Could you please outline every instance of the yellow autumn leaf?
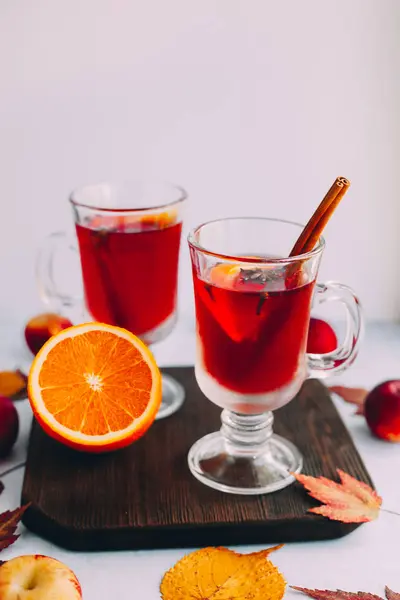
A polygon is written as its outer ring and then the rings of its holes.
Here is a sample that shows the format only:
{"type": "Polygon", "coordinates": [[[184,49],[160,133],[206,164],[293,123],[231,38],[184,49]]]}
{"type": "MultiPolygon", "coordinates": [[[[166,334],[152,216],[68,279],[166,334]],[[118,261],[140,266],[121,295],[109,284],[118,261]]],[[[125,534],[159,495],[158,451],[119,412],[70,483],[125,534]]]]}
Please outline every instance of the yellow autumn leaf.
{"type": "Polygon", "coordinates": [[[160,588],[163,600],[232,600],[281,600],[285,591],[286,582],[281,574],[268,558],[269,554],[282,546],[276,547],[249,554],[240,554],[225,548],[205,548],[194,552],[184,557],[171,569],[164,575],[160,588]]]}

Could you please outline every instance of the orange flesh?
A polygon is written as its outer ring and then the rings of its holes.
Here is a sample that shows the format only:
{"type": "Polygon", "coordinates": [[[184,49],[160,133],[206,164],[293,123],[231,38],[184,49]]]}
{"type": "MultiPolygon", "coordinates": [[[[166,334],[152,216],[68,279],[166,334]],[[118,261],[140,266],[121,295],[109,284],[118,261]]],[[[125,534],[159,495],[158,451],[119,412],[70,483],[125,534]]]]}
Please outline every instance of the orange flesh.
{"type": "Polygon", "coordinates": [[[103,331],[91,331],[84,334],[62,340],[51,350],[42,366],[39,378],[43,401],[46,408],[61,425],[86,435],[102,435],[127,428],[145,411],[150,401],[152,385],[152,374],[149,366],[144,360],[140,352],[128,340],[103,331]]]}
{"type": "Polygon", "coordinates": [[[229,289],[234,288],[234,285],[240,272],[240,267],[236,265],[221,263],[217,264],[211,269],[210,276],[211,283],[220,287],[229,289]]]}
{"type": "Polygon", "coordinates": [[[171,226],[177,219],[177,210],[172,210],[159,213],[139,216],[135,215],[120,216],[116,216],[112,214],[108,215],[97,215],[91,220],[90,227],[94,229],[105,227],[112,229],[124,230],[130,227],[137,227],[146,226],[161,229],[171,226]]]}

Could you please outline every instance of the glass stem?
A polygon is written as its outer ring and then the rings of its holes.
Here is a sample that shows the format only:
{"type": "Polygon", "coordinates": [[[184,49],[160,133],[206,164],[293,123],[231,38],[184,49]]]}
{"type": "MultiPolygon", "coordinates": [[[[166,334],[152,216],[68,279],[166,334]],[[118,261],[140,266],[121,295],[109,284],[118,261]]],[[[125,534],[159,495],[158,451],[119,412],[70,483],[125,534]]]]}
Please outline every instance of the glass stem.
{"type": "Polygon", "coordinates": [[[273,413],[269,411],[265,413],[253,415],[246,415],[237,413],[224,409],[221,415],[222,426],[221,433],[224,438],[227,452],[232,455],[241,456],[256,455],[267,451],[269,442],[273,432],[273,413]]]}

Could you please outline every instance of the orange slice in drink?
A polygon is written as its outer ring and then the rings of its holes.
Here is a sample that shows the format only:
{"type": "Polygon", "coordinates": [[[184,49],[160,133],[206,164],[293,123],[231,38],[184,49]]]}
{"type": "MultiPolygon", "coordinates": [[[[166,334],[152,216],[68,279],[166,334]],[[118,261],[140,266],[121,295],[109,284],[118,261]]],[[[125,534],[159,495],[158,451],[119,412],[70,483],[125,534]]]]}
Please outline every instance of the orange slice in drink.
{"type": "Polygon", "coordinates": [[[260,301],[260,294],[259,289],[264,287],[251,282],[247,283],[242,281],[241,276],[242,271],[247,267],[246,263],[236,264],[218,263],[209,271],[209,286],[199,286],[198,292],[203,302],[220,327],[232,341],[238,343],[255,340],[258,336],[265,320],[259,313],[258,308],[260,301]]]}
{"type": "Polygon", "coordinates": [[[219,287],[226,289],[235,289],[237,280],[238,280],[240,273],[240,266],[236,265],[222,263],[218,263],[210,270],[210,279],[211,283],[219,287]]]}
{"type": "Polygon", "coordinates": [[[35,417],[46,432],[55,439],[78,450],[90,452],[104,452],[125,447],[143,435],[153,422],[161,402],[161,375],[154,358],[150,351],[135,335],[121,328],[99,323],[89,323],[68,328],[54,336],[43,346],[33,361],[28,380],[28,395],[35,417]]]}
{"type": "Polygon", "coordinates": [[[178,214],[176,210],[171,209],[171,210],[159,213],[155,213],[150,215],[144,215],[141,219],[141,223],[144,228],[148,228],[163,229],[169,227],[174,224],[177,220],[178,214]]]}
{"type": "Polygon", "coordinates": [[[140,214],[140,212],[126,215],[121,214],[116,215],[111,212],[107,214],[96,215],[90,222],[90,228],[94,229],[124,232],[133,230],[138,231],[145,231],[155,229],[164,229],[171,226],[177,221],[178,215],[177,210],[171,210],[158,213],[140,214]]]}

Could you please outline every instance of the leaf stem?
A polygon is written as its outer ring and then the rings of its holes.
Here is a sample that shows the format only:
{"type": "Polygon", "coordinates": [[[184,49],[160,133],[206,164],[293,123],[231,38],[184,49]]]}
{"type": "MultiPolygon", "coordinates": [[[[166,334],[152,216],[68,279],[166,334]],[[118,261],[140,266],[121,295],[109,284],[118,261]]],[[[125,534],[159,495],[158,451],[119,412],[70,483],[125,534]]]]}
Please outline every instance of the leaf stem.
{"type": "Polygon", "coordinates": [[[400,513],[398,512],[383,508],[380,508],[381,512],[386,512],[384,513],[392,514],[398,516],[400,516],[400,513]]]}
{"type": "Polygon", "coordinates": [[[12,473],[17,470],[25,466],[26,462],[24,462],[26,461],[19,463],[8,469],[0,474],[0,478],[1,478],[12,473]]]}

